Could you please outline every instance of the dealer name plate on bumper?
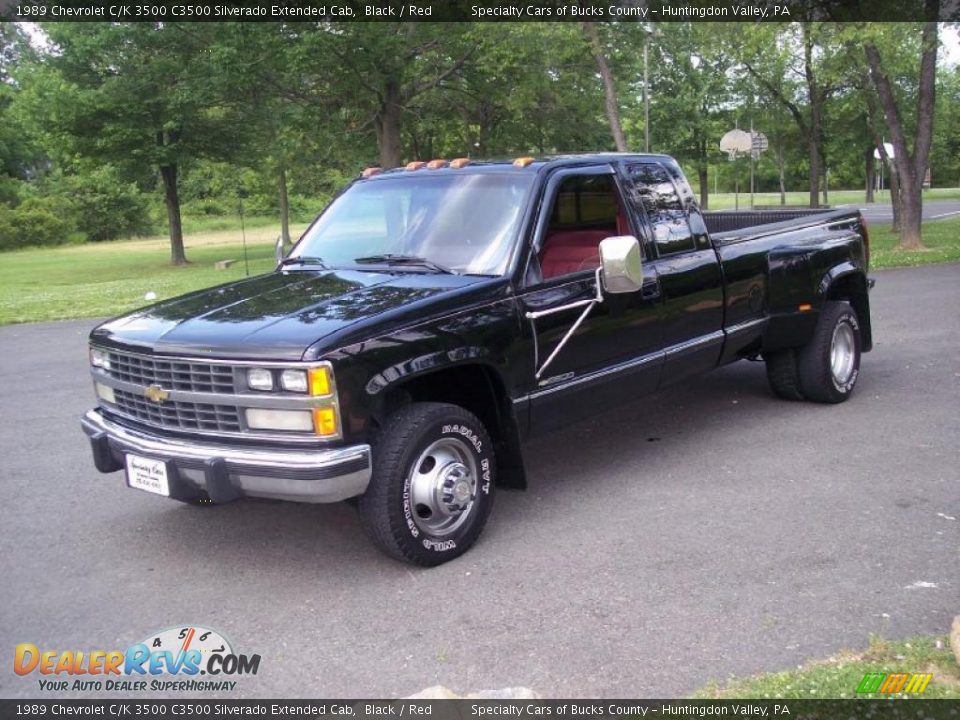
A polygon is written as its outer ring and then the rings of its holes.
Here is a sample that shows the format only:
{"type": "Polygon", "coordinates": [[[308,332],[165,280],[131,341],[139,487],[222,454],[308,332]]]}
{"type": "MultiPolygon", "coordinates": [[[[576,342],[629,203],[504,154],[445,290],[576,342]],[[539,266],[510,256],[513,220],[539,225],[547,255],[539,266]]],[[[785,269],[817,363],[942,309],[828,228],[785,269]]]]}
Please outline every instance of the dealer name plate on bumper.
{"type": "Polygon", "coordinates": [[[146,491],[155,494],[169,497],[170,493],[166,462],[155,460],[127,453],[126,458],[127,482],[130,487],[146,491]]]}

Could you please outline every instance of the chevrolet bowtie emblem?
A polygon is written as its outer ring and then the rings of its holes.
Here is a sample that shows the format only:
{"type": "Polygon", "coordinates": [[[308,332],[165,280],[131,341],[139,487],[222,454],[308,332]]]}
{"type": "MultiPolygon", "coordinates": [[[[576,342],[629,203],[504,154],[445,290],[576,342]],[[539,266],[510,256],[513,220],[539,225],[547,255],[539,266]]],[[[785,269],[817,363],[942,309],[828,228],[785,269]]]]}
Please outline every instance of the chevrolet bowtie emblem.
{"type": "Polygon", "coordinates": [[[169,398],[170,392],[159,385],[154,384],[147,387],[144,391],[144,396],[148,399],[158,404],[163,402],[169,398]]]}

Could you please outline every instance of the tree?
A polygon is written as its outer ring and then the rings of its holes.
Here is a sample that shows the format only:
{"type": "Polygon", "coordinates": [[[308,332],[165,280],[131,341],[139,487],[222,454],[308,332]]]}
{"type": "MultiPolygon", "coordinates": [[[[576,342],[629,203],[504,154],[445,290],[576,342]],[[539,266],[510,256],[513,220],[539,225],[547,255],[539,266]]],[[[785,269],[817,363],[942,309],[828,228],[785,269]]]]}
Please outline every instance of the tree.
{"type": "Polygon", "coordinates": [[[346,23],[335,26],[328,23],[319,25],[311,40],[321,52],[332,54],[336,61],[332,63],[324,54],[314,54],[325,66],[317,72],[326,73],[339,96],[359,117],[364,127],[373,126],[379,152],[380,167],[391,168],[401,165],[403,122],[409,106],[414,100],[452,80],[473,53],[473,47],[463,41],[467,26],[462,23],[437,24],[412,22],[378,23],[346,23]]]}
{"type": "Polygon", "coordinates": [[[938,45],[938,25],[936,21],[939,5],[938,0],[927,0],[925,4],[926,17],[931,18],[920,27],[920,55],[917,76],[917,94],[912,143],[908,143],[907,113],[905,107],[897,99],[894,76],[891,69],[895,63],[892,55],[903,56],[902,42],[895,42],[902,28],[871,27],[870,32],[863,46],[872,82],[876,90],[894,149],[894,158],[900,189],[900,210],[901,216],[899,245],[901,249],[922,249],[922,187],[928,167],[933,134],[936,87],[936,68],[938,45]]]}
{"type": "Polygon", "coordinates": [[[678,159],[692,161],[698,178],[701,208],[709,208],[709,158],[718,154],[718,143],[727,122],[725,110],[735,102],[735,90],[729,80],[728,73],[734,62],[728,50],[717,41],[714,23],[664,23],[657,36],[657,42],[652,46],[654,61],[652,104],[653,123],[670,131],[659,134],[658,149],[675,155],[678,159]]]}
{"type": "Polygon", "coordinates": [[[606,114],[616,148],[620,152],[627,152],[627,146],[620,118],[618,94],[612,71],[597,28],[595,22],[581,22],[584,35],[588,42],[602,82],[604,90],[606,114]]]}
{"type": "Polygon", "coordinates": [[[737,28],[733,43],[743,67],[756,82],[758,90],[781,103],[792,116],[808,148],[810,207],[819,204],[821,181],[826,169],[826,160],[824,152],[824,116],[826,103],[838,88],[839,64],[844,58],[836,52],[835,27],[827,23],[802,22],[787,25],[755,26],[750,33],[743,33],[737,28]]]}
{"type": "Polygon", "coordinates": [[[229,94],[222,80],[229,76],[229,67],[220,64],[217,49],[229,40],[229,26],[210,23],[185,24],[165,23],[50,23],[43,26],[53,45],[40,60],[32,85],[34,113],[64,152],[111,164],[137,180],[152,172],[160,173],[169,225],[172,264],[185,264],[178,180],[181,166],[201,157],[232,158],[242,147],[245,130],[237,96],[229,94]]]}

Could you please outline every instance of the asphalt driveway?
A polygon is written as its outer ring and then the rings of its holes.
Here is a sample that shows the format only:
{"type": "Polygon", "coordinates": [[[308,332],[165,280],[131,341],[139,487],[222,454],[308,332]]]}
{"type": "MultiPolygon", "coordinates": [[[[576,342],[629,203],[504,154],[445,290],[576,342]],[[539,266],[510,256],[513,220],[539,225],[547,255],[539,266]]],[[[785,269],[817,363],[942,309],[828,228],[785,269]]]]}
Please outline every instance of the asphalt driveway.
{"type": "Polygon", "coordinates": [[[462,559],[433,570],[416,570],[383,557],[362,537],[352,508],[240,502],[220,507],[190,507],[125,488],[121,476],[96,473],[77,419],[92,403],[84,340],[91,321],[0,327],[0,658],[0,696],[38,696],[37,676],[17,677],[11,670],[14,645],[30,641],[44,649],[123,649],[158,629],[197,623],[222,631],[240,652],[262,654],[260,674],[241,680],[236,695],[248,697],[381,697],[408,694],[437,683],[463,691],[525,684],[548,697],[660,697],[686,695],[711,679],[790,667],[847,647],[863,647],[871,633],[892,638],[945,632],[960,603],[960,265],[879,271],[872,299],[876,346],[864,359],[857,393],[843,406],[826,406],[773,400],[761,364],[742,362],[531,443],[527,455],[531,486],[527,493],[501,493],[482,541],[462,559]]]}

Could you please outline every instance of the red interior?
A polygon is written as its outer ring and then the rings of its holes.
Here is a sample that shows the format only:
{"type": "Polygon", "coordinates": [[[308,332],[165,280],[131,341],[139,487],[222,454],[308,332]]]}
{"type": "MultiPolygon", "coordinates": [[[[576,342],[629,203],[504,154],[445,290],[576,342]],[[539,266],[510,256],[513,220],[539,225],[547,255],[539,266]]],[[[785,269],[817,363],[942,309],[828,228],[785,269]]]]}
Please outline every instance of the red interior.
{"type": "MultiPolygon", "coordinates": [[[[539,257],[543,279],[555,277],[585,269],[593,269],[600,266],[599,245],[602,240],[614,234],[610,228],[592,229],[573,229],[549,230],[539,257]]],[[[616,233],[628,235],[629,227],[622,208],[618,208],[617,226],[616,233]]]]}
{"type": "Polygon", "coordinates": [[[600,267],[599,246],[601,241],[610,235],[610,230],[594,229],[584,230],[562,230],[551,233],[547,237],[540,255],[541,269],[544,279],[571,273],[583,269],[600,267]]]}

